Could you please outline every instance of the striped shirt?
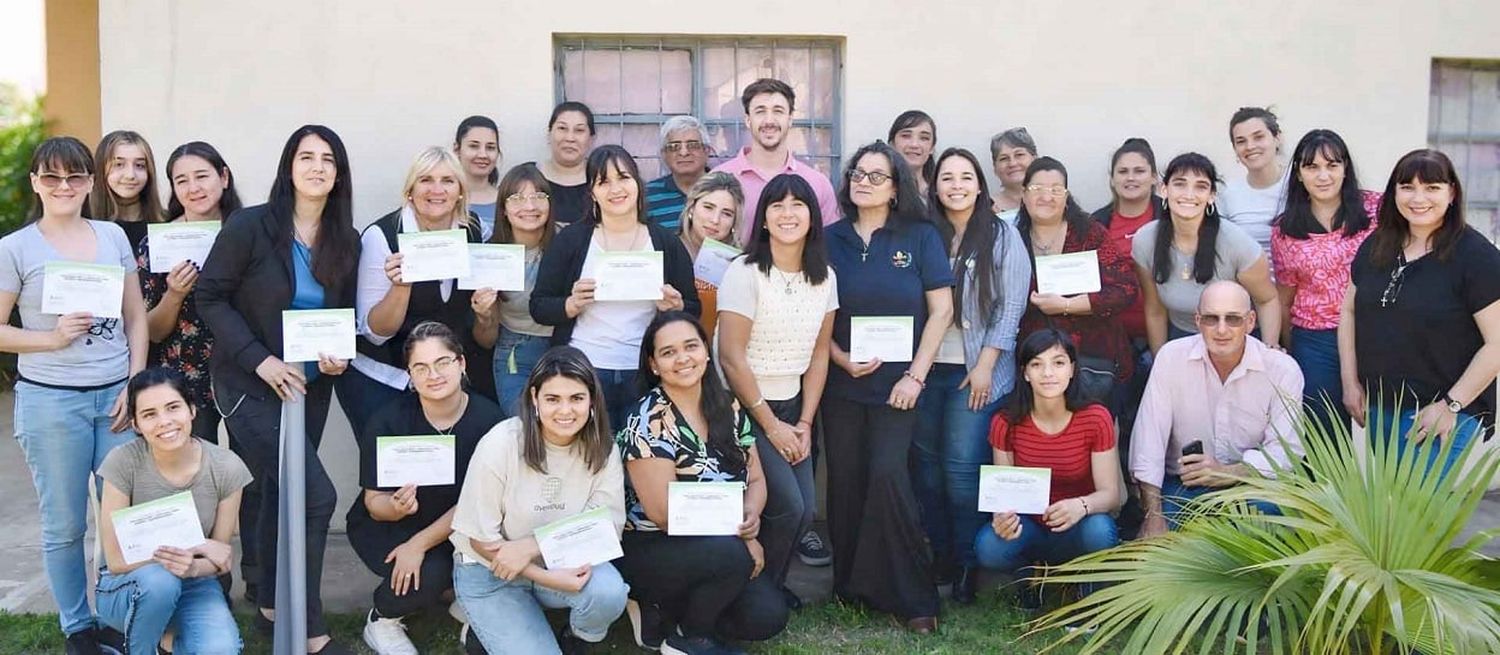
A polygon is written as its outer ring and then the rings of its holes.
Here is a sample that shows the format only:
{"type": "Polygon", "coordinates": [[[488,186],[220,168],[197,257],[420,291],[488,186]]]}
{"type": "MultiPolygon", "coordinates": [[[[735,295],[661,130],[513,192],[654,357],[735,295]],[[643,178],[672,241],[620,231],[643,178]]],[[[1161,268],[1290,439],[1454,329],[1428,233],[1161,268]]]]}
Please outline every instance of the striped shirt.
{"type": "Polygon", "coordinates": [[[1012,453],[1013,466],[1047,468],[1052,470],[1050,503],[1095,492],[1091,458],[1092,454],[1106,452],[1116,445],[1113,417],[1102,405],[1093,404],[1074,412],[1067,425],[1060,433],[1050,434],[1038,429],[1029,415],[1013,425],[1004,411],[997,413],[991,423],[990,442],[994,449],[1012,453]]]}
{"type": "Polygon", "coordinates": [[[647,216],[648,220],[672,231],[679,230],[682,214],[686,200],[685,193],[678,188],[672,175],[668,174],[662,177],[649,181],[646,187],[647,216]]]}

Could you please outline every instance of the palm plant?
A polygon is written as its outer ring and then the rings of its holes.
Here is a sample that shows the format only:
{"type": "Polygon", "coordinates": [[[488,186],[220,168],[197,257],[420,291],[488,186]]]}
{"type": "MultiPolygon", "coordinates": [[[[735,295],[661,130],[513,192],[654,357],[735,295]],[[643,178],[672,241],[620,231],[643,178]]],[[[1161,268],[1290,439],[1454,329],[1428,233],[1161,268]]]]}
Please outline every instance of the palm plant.
{"type": "MultiPolygon", "coordinates": [[[[1271,478],[1252,477],[1235,486],[1202,497],[1179,531],[1084,557],[1045,572],[1047,584],[1094,584],[1098,591],[1036,620],[1033,632],[1080,624],[1095,627],[1096,632],[1070,632],[1048,647],[1084,640],[1082,654],[1098,652],[1119,639],[1130,653],[1369,653],[1500,654],[1500,563],[1478,551],[1500,531],[1481,532],[1461,544],[1457,540],[1500,466],[1500,456],[1473,454],[1471,442],[1461,455],[1478,459],[1466,472],[1433,470],[1427,455],[1437,448],[1437,461],[1446,461],[1452,440],[1430,441],[1403,455],[1392,438],[1373,438],[1368,449],[1353,448],[1348,426],[1321,426],[1309,420],[1300,429],[1306,461],[1271,478]],[[1251,499],[1269,501],[1284,511],[1280,517],[1260,514],[1246,504],[1251,499]]],[[[1392,437],[1395,426],[1370,426],[1373,436],[1392,437]]]]}

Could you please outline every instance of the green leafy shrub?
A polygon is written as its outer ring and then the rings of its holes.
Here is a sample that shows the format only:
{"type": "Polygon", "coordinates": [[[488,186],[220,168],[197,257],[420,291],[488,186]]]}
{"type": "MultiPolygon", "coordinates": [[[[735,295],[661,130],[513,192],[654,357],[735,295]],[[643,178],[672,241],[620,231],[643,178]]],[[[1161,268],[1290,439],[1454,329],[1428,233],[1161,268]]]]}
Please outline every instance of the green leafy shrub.
{"type": "MultiPolygon", "coordinates": [[[[8,234],[22,225],[30,208],[32,194],[29,179],[30,159],[34,150],[46,137],[45,124],[41,109],[41,101],[30,97],[13,84],[0,84],[0,234],[8,234]]],[[[0,357],[0,385],[8,388],[16,377],[16,359],[14,354],[4,352],[0,357]]],[[[14,312],[10,319],[13,324],[18,324],[14,312]]]]}

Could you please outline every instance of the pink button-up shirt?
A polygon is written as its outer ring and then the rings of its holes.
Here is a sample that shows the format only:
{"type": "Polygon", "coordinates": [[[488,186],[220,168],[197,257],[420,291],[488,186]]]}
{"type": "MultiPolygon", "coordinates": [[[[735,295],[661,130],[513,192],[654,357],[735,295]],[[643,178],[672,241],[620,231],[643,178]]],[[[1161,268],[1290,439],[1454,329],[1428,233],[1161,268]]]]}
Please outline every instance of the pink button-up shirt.
{"type": "Polygon", "coordinates": [[[714,172],[725,172],[734,176],[741,184],[745,197],[745,205],[738,228],[741,243],[747,243],[761,193],[772,177],[782,173],[796,174],[809,183],[817,198],[823,225],[829,225],[839,220],[840,214],[833,186],[828,177],[820,171],[789,154],[784,167],[770,176],[764,176],[751,163],[748,157],[750,147],[743,147],[738,155],[714,168],[714,172]]]}
{"type": "Polygon", "coordinates": [[[1288,449],[1299,458],[1303,451],[1295,429],[1305,382],[1297,363],[1289,355],[1269,348],[1257,339],[1247,338],[1243,359],[1222,382],[1209,357],[1201,334],[1169,341],[1158,351],[1140,407],[1131,441],[1131,471],[1137,481],[1161,488],[1165,474],[1179,475],[1182,446],[1195,440],[1203,440],[1205,453],[1212,453],[1220,463],[1246,463],[1268,477],[1275,476],[1271,462],[1285,469],[1291,462],[1288,449]]]}

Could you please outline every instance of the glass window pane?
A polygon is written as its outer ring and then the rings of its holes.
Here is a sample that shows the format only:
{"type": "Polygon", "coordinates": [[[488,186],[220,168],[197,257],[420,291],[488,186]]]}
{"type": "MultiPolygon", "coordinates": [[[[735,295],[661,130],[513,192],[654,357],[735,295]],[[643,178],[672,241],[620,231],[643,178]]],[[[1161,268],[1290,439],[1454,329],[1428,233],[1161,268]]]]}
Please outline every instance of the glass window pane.
{"type": "Polygon", "coordinates": [[[810,102],[806,103],[810,111],[810,117],[820,120],[834,120],[835,64],[834,50],[830,48],[814,48],[812,52],[811,95],[810,102]]]}
{"type": "Polygon", "coordinates": [[[563,100],[577,100],[587,103],[586,96],[585,79],[583,73],[583,65],[585,52],[581,50],[566,50],[563,54],[562,70],[563,72],[564,96],[563,100]]]}
{"type": "Polygon", "coordinates": [[[1456,134],[1461,135],[1467,130],[1469,118],[1470,71],[1454,66],[1440,66],[1437,90],[1440,99],[1438,107],[1440,135],[1450,137],[1456,134]]]}
{"type": "Polygon", "coordinates": [[[709,134],[709,143],[715,154],[711,159],[712,164],[716,165],[737,155],[741,146],[741,124],[734,123],[730,124],[715,124],[707,126],[709,134]]]}
{"type": "Polygon", "coordinates": [[[1474,71],[1472,87],[1473,99],[1471,114],[1473,121],[1472,132],[1493,135],[1500,133],[1500,69],[1474,71]]]}
{"type": "Polygon", "coordinates": [[[661,60],[658,52],[654,49],[629,49],[621,52],[621,64],[619,84],[622,88],[622,113],[661,113],[661,60]]]}
{"type": "Polygon", "coordinates": [[[659,136],[660,124],[629,124],[624,126],[622,137],[622,145],[633,155],[639,158],[644,157],[656,157],[659,153],[660,143],[659,136]]]}
{"type": "Polygon", "coordinates": [[[736,53],[737,89],[742,90],[757,79],[774,76],[772,53],[771,49],[767,47],[740,47],[736,53]]]}
{"type": "Polygon", "coordinates": [[[661,112],[668,114],[692,114],[692,97],[693,79],[691,51],[678,49],[663,51],[660,56],[661,74],[661,112]]]}
{"type": "Polygon", "coordinates": [[[809,106],[808,101],[811,95],[811,77],[810,56],[807,48],[794,48],[779,47],[774,50],[775,77],[789,84],[798,100],[794,116],[799,118],[806,117],[809,106]]]}
{"type": "Polygon", "coordinates": [[[585,53],[580,71],[583,78],[583,100],[595,114],[617,114],[621,112],[622,104],[620,82],[620,52],[615,49],[588,49],[585,53]]]}
{"type": "Polygon", "coordinates": [[[743,86],[738,83],[736,74],[735,51],[734,47],[706,47],[702,49],[703,85],[701,100],[703,114],[702,118],[710,120],[719,118],[738,119],[744,115],[739,99],[743,86]]]}
{"type": "Polygon", "coordinates": [[[607,144],[620,145],[622,141],[622,131],[620,125],[600,122],[596,122],[597,133],[593,143],[594,146],[605,145],[607,144]]]}
{"type": "Polygon", "coordinates": [[[665,173],[658,157],[644,157],[636,156],[636,161],[642,177],[641,184],[643,189],[646,182],[662,176],[665,173]]]}
{"type": "Polygon", "coordinates": [[[1467,169],[1460,169],[1461,180],[1463,184],[1466,201],[1476,203],[1489,203],[1500,202],[1500,143],[1473,143],[1468,146],[1467,169]]]}

